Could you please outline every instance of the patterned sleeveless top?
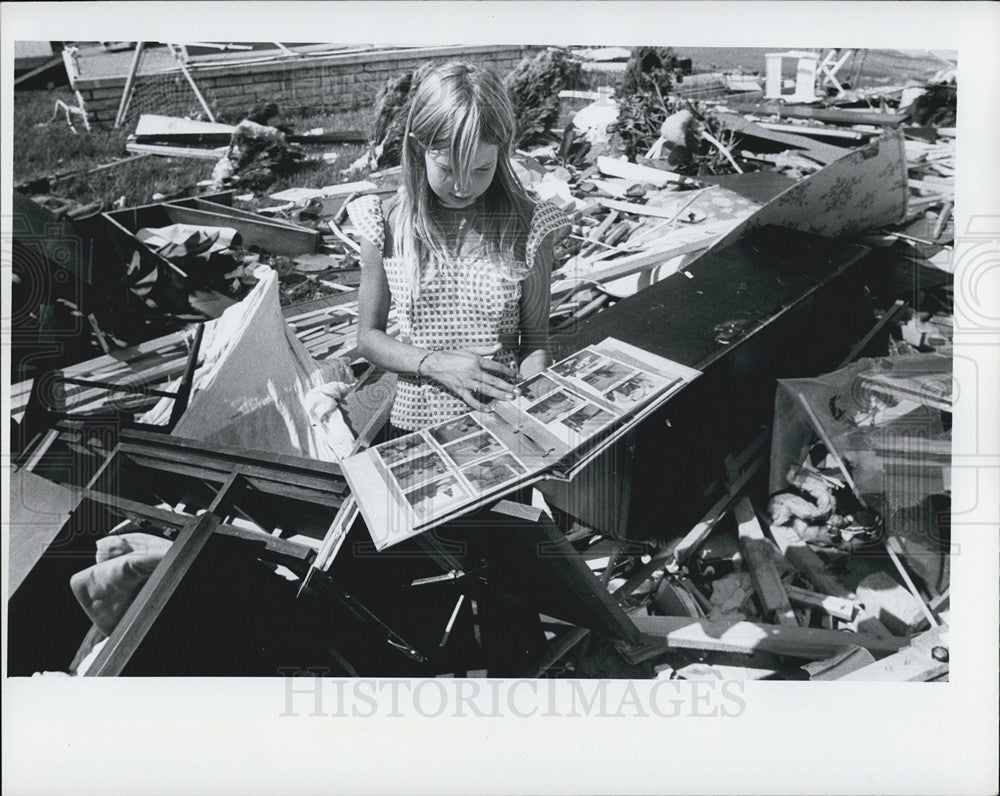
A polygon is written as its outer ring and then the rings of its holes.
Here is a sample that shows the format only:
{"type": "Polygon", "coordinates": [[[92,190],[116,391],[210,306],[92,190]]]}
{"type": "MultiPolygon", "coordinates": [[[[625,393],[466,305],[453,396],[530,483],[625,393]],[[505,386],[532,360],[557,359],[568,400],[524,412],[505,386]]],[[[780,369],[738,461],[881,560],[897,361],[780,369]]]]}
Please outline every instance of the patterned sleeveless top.
{"type": "MultiPolygon", "coordinates": [[[[516,370],[516,350],[523,280],[531,279],[540,246],[547,237],[568,230],[568,220],[563,212],[547,202],[534,205],[528,234],[523,249],[525,260],[517,270],[524,275],[519,280],[506,275],[504,266],[483,255],[475,241],[478,236],[473,230],[467,237],[473,245],[459,245],[458,257],[451,262],[439,264],[422,278],[417,296],[413,295],[411,269],[402,259],[393,256],[390,227],[378,196],[364,196],[353,201],[346,207],[356,233],[383,252],[383,263],[399,328],[400,339],[429,350],[480,349],[503,345],[493,359],[516,370]]],[[[400,375],[390,421],[403,430],[418,430],[464,413],[470,409],[462,399],[436,383],[408,375],[400,375]]],[[[468,210],[446,211],[442,222],[458,231],[460,244],[465,224],[474,225],[475,208],[468,210]]]]}

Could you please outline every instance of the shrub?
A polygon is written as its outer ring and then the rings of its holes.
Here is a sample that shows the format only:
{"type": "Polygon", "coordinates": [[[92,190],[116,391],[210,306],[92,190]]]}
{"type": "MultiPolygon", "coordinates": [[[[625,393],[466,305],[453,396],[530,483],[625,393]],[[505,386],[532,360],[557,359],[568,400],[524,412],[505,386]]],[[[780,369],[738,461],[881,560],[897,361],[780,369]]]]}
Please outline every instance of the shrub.
{"type": "Polygon", "coordinates": [[[505,84],[511,99],[517,123],[515,146],[520,147],[528,146],[546,141],[549,133],[558,120],[560,111],[559,91],[580,86],[582,68],[580,62],[570,57],[564,49],[549,49],[523,59],[507,76],[505,84]]]}

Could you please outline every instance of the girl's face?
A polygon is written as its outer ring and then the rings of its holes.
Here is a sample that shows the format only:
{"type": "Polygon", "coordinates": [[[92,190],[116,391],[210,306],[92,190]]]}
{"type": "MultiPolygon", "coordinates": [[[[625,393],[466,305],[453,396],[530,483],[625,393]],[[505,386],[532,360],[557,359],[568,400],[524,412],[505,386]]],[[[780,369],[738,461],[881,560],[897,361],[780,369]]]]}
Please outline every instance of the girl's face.
{"type": "Polygon", "coordinates": [[[473,151],[468,175],[462,175],[460,165],[453,163],[450,153],[446,150],[427,150],[424,156],[428,183],[432,191],[445,206],[457,209],[467,207],[486,191],[492,182],[496,171],[499,150],[495,144],[488,144],[480,141],[473,151]]]}

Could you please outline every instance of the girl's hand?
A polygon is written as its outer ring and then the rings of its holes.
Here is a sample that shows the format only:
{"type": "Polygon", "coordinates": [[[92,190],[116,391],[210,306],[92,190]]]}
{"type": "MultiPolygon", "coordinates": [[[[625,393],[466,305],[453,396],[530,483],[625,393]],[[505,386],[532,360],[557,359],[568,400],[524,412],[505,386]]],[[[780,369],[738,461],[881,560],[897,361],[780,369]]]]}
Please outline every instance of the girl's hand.
{"type": "Polygon", "coordinates": [[[470,407],[480,410],[488,408],[487,404],[478,399],[476,395],[503,400],[512,400],[515,396],[514,382],[518,376],[513,370],[484,356],[467,350],[433,351],[424,361],[421,373],[450,390],[464,400],[470,407]]]}

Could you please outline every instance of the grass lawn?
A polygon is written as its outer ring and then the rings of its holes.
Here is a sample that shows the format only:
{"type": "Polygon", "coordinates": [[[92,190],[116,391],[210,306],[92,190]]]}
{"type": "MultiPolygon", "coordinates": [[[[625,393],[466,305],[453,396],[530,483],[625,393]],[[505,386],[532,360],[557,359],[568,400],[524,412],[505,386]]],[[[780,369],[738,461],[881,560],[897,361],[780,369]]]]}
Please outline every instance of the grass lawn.
{"type": "MultiPolygon", "coordinates": [[[[106,164],[130,155],[125,150],[126,140],[134,128],[95,128],[88,133],[76,119],[77,134],[70,129],[62,112],[52,119],[56,99],[75,107],[76,96],[68,88],[14,92],[13,176],[15,185],[29,180],[106,164]]],[[[84,203],[101,202],[108,208],[123,196],[125,207],[150,203],[155,194],[174,195],[186,189],[194,189],[197,182],[211,177],[213,161],[154,156],[91,175],[72,177],[59,182],[54,193],[84,203]]],[[[279,179],[268,192],[275,192],[291,187],[319,187],[345,181],[342,171],[365,151],[361,145],[329,145],[319,148],[310,146],[309,152],[337,152],[337,163],[308,163],[293,174],[279,179]]],[[[298,132],[320,127],[331,130],[359,129],[369,131],[371,108],[348,113],[280,117],[279,122],[291,124],[298,132]]],[[[259,203],[264,206],[273,202],[264,196],[259,203]]]]}

